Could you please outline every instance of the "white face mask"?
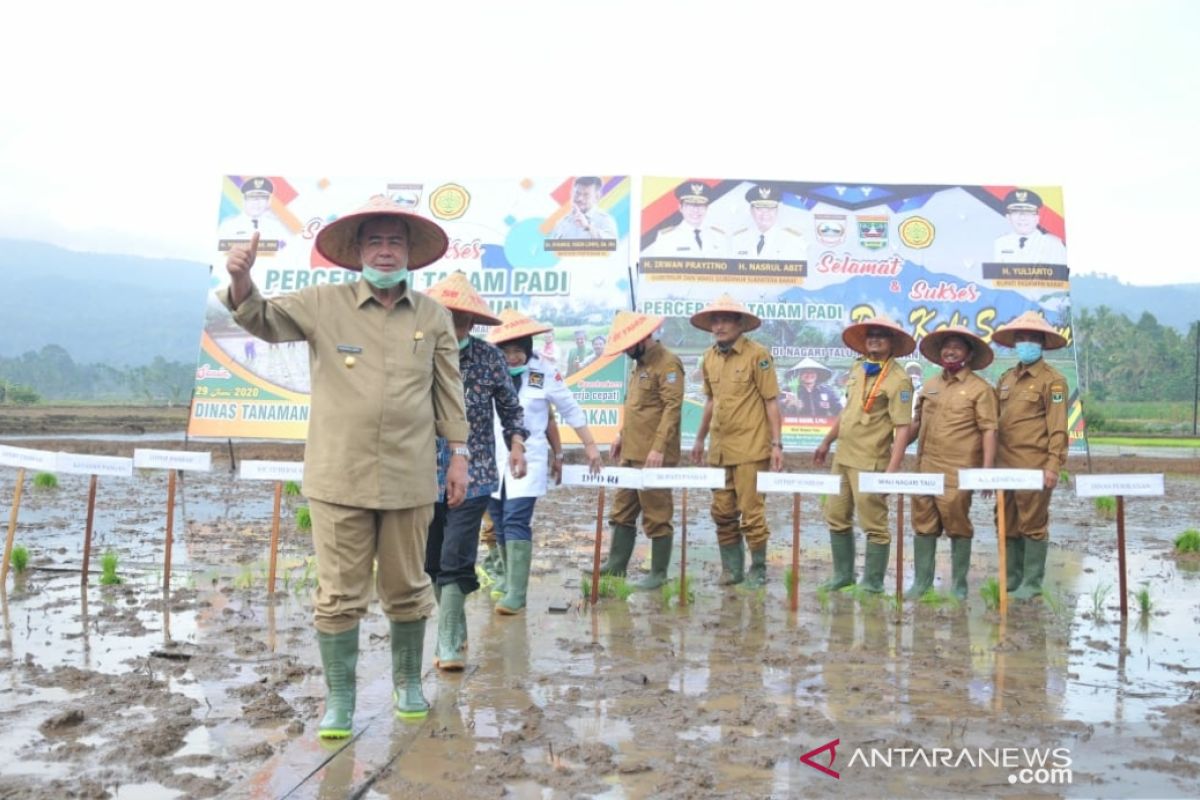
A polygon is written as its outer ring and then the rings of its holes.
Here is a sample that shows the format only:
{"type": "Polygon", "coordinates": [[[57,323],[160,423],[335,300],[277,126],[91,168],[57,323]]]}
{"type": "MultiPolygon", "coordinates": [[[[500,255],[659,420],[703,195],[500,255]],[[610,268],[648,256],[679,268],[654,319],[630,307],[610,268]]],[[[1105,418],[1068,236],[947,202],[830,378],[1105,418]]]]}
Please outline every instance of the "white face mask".
{"type": "Polygon", "coordinates": [[[382,271],[364,264],[362,270],[363,279],[372,286],[379,289],[388,289],[407,282],[409,271],[405,269],[399,269],[388,271],[382,271]]]}

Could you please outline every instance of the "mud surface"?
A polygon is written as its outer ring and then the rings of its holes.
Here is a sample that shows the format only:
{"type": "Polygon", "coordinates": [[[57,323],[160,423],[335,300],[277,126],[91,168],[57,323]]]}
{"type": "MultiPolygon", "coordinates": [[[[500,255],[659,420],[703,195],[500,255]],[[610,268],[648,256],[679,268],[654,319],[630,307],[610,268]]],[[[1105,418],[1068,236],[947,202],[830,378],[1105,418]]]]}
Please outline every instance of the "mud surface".
{"type": "MultiPolygon", "coordinates": [[[[375,610],[362,625],[356,737],[340,746],[321,745],[314,736],[323,703],[322,677],[309,619],[314,570],[308,538],[295,527],[296,498],[285,499],[276,593],[267,594],[267,556],[272,508],[272,484],[237,481],[230,473],[227,444],[213,443],[214,472],[186,475],[177,495],[171,588],[162,589],[166,476],[158,471],[99,481],[91,575],[80,587],[87,478],[62,475],[57,490],[24,489],[15,540],[30,550],[30,570],[7,580],[0,638],[0,798],[345,797],[763,797],[904,796],[1187,797],[1200,786],[1200,561],[1173,557],[1170,541],[1185,528],[1200,527],[1198,464],[1131,457],[1093,461],[1095,472],[1167,471],[1168,495],[1126,502],[1130,592],[1147,586],[1152,605],[1144,614],[1131,596],[1127,622],[1120,618],[1114,522],[1066,489],[1055,497],[1046,602],[1013,605],[1005,621],[985,605],[978,588],[998,568],[990,502],[977,498],[970,599],[964,606],[912,604],[815,591],[829,569],[829,547],[814,497],[803,501],[799,613],[789,612],[783,574],[791,561],[791,499],[772,495],[768,508],[773,533],[767,589],[759,592],[720,588],[714,536],[703,492],[690,492],[688,567],[694,601],[683,609],[657,592],[603,601],[593,610],[580,600],[579,567],[590,561],[596,498],[593,490],[557,490],[538,503],[529,611],[516,619],[495,617],[485,591],[467,601],[470,649],[467,671],[454,677],[428,670],[424,689],[434,708],[424,723],[405,724],[391,718],[387,622],[375,610]],[[1066,747],[1071,775],[1045,773],[1043,783],[1023,783],[1026,753],[1066,747]],[[802,755],[836,739],[835,779],[800,760],[802,755]],[[119,585],[100,586],[100,553],[117,553],[119,585]]],[[[42,439],[22,446],[128,456],[136,442],[42,439]]],[[[236,445],[236,458],[300,459],[298,445],[236,445]]],[[[0,517],[6,524],[14,491],[15,469],[1,468],[0,517]]],[[[937,589],[948,590],[949,546],[939,544],[937,589]]],[[[632,563],[637,574],[648,565],[650,548],[641,540],[632,563]]],[[[425,663],[430,666],[435,623],[430,621],[425,663]]],[[[905,538],[906,570],[911,570],[911,533],[905,538]]],[[[809,761],[830,766],[828,749],[809,761]]],[[[894,560],[884,585],[894,589],[894,560]]],[[[678,532],[671,574],[678,571],[678,532]]]]}

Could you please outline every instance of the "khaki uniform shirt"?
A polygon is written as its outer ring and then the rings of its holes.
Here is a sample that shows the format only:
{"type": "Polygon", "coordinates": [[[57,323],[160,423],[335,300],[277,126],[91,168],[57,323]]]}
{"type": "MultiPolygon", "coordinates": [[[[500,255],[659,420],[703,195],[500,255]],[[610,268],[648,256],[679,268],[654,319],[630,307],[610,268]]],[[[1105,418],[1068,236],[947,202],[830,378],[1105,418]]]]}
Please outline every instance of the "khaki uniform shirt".
{"type": "Polygon", "coordinates": [[[957,483],[957,469],[980,468],[983,464],[983,432],[997,429],[998,409],[994,390],[986,381],[967,367],[955,374],[943,372],[926,382],[917,398],[915,417],[920,420],[917,468],[923,472],[945,472],[957,483]]]}
{"type": "Polygon", "coordinates": [[[912,418],[913,390],[911,381],[894,358],[886,363],[887,374],[883,376],[870,411],[865,411],[864,406],[879,376],[866,377],[861,358],[851,370],[847,386],[846,405],[839,418],[839,430],[834,465],[866,471],[880,471],[886,468],[890,460],[895,428],[909,424],[912,418]]]}
{"type": "Polygon", "coordinates": [[[622,459],[643,462],[651,450],[662,453],[665,465],[672,466],[678,464],[680,456],[680,430],[684,377],[681,359],[658,342],[647,342],[642,358],[633,364],[625,401],[621,451],[622,459]]]}
{"type": "Polygon", "coordinates": [[[373,297],[369,285],[363,280],[348,284],[320,285],[267,300],[255,289],[234,311],[227,291],[221,298],[241,328],[268,342],[307,340],[312,387],[303,487],[305,495],[328,503],[370,509],[404,509],[433,503],[438,499],[435,435],[457,442],[467,442],[469,431],[465,416],[457,343],[449,312],[427,296],[407,290],[389,311],[373,297]]]}
{"type": "Polygon", "coordinates": [[[714,345],[705,351],[702,364],[704,394],[713,400],[709,463],[718,467],[765,460],[771,457],[772,432],[766,415],[765,401],[774,402],[780,393],[773,358],[765,347],[740,335],[727,354],[714,345]]]}
{"type": "Polygon", "coordinates": [[[1000,411],[997,448],[997,467],[1059,470],[1065,465],[1069,441],[1067,429],[1067,412],[1069,397],[1066,378],[1042,359],[1031,365],[1017,364],[1002,375],[997,386],[1000,411]]]}

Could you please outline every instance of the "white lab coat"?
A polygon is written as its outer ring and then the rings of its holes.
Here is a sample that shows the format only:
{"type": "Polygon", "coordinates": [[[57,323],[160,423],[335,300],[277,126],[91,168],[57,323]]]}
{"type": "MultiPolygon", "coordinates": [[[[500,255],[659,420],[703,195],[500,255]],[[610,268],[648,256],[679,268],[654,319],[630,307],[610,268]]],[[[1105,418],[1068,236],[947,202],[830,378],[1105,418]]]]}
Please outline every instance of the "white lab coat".
{"type": "MultiPolygon", "coordinates": [[[[531,436],[525,441],[526,475],[522,478],[514,478],[508,465],[509,452],[504,440],[498,418],[493,418],[496,434],[496,462],[501,472],[501,485],[507,498],[540,497],[547,492],[549,471],[549,444],[546,434],[552,404],[564,422],[575,429],[586,424],[586,416],[554,365],[543,361],[535,352],[522,379],[522,384],[518,395],[524,415],[525,426],[531,436]]],[[[500,499],[500,488],[491,496],[500,499]]]]}

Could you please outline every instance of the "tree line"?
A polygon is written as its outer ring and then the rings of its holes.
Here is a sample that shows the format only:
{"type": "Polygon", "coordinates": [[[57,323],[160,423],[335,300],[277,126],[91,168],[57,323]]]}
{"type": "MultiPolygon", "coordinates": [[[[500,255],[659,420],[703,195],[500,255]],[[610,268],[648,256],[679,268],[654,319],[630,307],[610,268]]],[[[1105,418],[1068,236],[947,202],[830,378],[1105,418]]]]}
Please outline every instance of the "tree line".
{"type": "Polygon", "coordinates": [[[1172,327],[1160,324],[1151,312],[1143,312],[1137,322],[1102,305],[1094,309],[1081,309],[1074,313],[1072,320],[1081,391],[1098,401],[1192,401],[1195,388],[1196,372],[1197,324],[1185,334],[1172,327]]]}
{"type": "Polygon", "coordinates": [[[121,368],[105,364],[77,364],[63,347],[50,343],[37,351],[28,351],[17,357],[0,357],[0,403],[24,405],[45,401],[129,402],[186,404],[191,395],[195,373],[195,365],[172,361],[157,356],[148,364],[121,368]]]}

